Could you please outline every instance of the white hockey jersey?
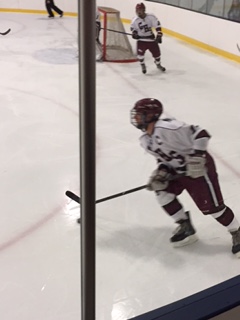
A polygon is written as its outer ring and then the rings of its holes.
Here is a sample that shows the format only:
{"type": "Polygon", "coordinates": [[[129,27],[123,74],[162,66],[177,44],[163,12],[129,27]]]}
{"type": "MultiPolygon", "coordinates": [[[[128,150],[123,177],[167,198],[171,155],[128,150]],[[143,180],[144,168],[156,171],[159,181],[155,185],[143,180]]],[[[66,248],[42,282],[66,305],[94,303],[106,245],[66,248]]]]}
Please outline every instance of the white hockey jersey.
{"type": "Polygon", "coordinates": [[[186,123],[173,119],[161,119],[156,122],[153,134],[150,136],[146,133],[141,136],[140,139],[141,146],[149,153],[156,157],[157,161],[160,163],[166,163],[170,165],[179,173],[185,171],[186,160],[186,156],[194,153],[194,150],[206,151],[208,143],[210,136],[206,131],[198,126],[185,124],[186,123]]]}
{"type": "Polygon", "coordinates": [[[97,7],[96,9],[96,22],[100,22],[100,13],[97,7]]]}
{"type": "MultiPolygon", "coordinates": [[[[158,19],[152,14],[146,14],[145,18],[143,19],[137,16],[132,20],[130,28],[131,28],[131,31],[137,31],[137,32],[140,37],[150,37],[154,35],[152,29],[153,28],[159,28],[162,26],[161,25],[158,19]]],[[[142,38],[141,41],[155,41],[153,36],[153,39],[144,39],[142,38]]]]}

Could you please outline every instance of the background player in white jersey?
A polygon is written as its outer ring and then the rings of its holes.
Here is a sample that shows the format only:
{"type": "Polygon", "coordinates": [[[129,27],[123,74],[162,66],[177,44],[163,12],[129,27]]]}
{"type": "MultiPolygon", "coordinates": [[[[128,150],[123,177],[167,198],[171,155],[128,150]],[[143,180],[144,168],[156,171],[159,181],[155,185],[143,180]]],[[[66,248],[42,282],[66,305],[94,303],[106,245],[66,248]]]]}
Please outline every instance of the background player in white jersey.
{"type": "Polygon", "coordinates": [[[102,47],[101,43],[99,39],[100,33],[101,28],[100,15],[98,8],[96,8],[96,53],[97,51],[96,60],[98,61],[102,61],[103,54],[102,53],[102,47]]]}
{"type": "MultiPolygon", "coordinates": [[[[96,9],[96,20],[95,18],[96,26],[96,39],[95,37],[96,43],[96,60],[98,61],[102,61],[103,55],[102,51],[102,47],[101,43],[99,39],[101,27],[100,17],[100,13],[97,7],[96,9]]],[[[79,52],[77,52],[77,57],[79,56],[79,52]]]]}
{"type": "Polygon", "coordinates": [[[152,14],[148,14],[144,11],[146,10],[144,3],[140,3],[136,5],[136,12],[137,16],[132,20],[131,25],[132,37],[137,40],[137,50],[138,58],[140,62],[143,74],[147,72],[145,63],[144,62],[144,58],[146,50],[150,51],[153,57],[157,67],[158,68],[163,71],[167,70],[161,65],[161,54],[160,49],[158,43],[162,43],[162,36],[161,25],[158,19],[152,14]],[[152,30],[154,27],[157,33],[156,38],[152,30]]]}
{"type": "Polygon", "coordinates": [[[100,13],[97,7],[96,10],[96,41],[100,43],[99,37],[101,28],[100,17],[100,13]]]}
{"type": "Polygon", "coordinates": [[[158,202],[169,216],[170,215],[179,226],[170,240],[176,248],[193,242],[197,240],[196,232],[190,220],[189,212],[185,212],[177,197],[185,190],[187,191],[201,212],[205,215],[210,215],[226,228],[232,234],[232,252],[240,259],[240,226],[233,212],[229,207],[225,205],[220,188],[214,160],[207,150],[208,143],[210,136],[206,130],[195,125],[191,125],[172,119],[159,119],[163,109],[161,102],[155,99],[148,98],[137,101],[131,111],[131,123],[136,127],[144,132],[140,139],[142,147],[148,152],[157,158],[158,167],[153,173],[148,184],[148,190],[156,192],[158,202]]]}

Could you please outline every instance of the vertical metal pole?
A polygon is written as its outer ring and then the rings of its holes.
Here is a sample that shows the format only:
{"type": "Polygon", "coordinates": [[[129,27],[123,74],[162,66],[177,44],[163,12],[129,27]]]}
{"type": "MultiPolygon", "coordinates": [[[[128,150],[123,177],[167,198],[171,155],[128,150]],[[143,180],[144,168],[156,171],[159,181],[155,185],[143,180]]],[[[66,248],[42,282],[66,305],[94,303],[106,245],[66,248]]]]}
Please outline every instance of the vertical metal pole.
{"type": "Polygon", "coordinates": [[[223,8],[222,17],[226,17],[225,14],[226,4],[226,0],[224,0],[223,3],[223,8]]]}
{"type": "Polygon", "coordinates": [[[81,305],[82,309],[81,316],[81,320],[95,320],[95,229],[95,130],[95,124],[96,120],[95,111],[96,82],[95,69],[95,44],[96,26],[95,22],[96,16],[96,5],[95,0],[78,0],[78,34],[79,56],[79,89],[80,141],[80,179],[81,201],[81,305]]]}

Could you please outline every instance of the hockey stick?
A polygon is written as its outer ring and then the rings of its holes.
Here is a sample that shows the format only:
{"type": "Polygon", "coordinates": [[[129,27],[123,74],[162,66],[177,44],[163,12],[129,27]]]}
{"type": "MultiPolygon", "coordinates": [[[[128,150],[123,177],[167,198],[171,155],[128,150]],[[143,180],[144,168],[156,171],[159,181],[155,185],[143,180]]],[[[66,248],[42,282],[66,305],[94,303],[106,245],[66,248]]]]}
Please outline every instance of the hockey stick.
{"type": "Polygon", "coordinates": [[[240,47],[237,43],[237,47],[240,53],[240,47]]]}
{"type": "Polygon", "coordinates": [[[132,35],[133,34],[124,32],[111,29],[105,28],[101,28],[102,30],[106,30],[112,32],[123,34],[127,35],[131,35],[132,37],[132,35]]]}
{"type": "MultiPolygon", "coordinates": [[[[128,194],[144,189],[146,189],[147,185],[142,185],[142,186],[127,190],[110,196],[96,200],[95,204],[99,203],[116,198],[128,194]]],[[[81,200],[80,197],[75,194],[71,191],[70,192],[69,190],[65,192],[66,196],[70,198],[72,200],[80,204],[81,204],[81,200]]],[[[186,175],[185,173],[181,173],[173,176],[168,179],[168,181],[172,181],[177,179],[186,175]]]]}
{"type": "MultiPolygon", "coordinates": [[[[114,198],[116,198],[122,196],[126,194],[132,193],[146,188],[146,185],[144,185],[139,187],[127,190],[120,193],[97,200],[96,201],[95,203],[98,203],[113,199],[114,198]]],[[[79,196],[70,191],[66,191],[66,196],[67,196],[72,200],[80,204],[81,204],[81,200],[79,196]]],[[[80,225],[81,221],[81,218],[78,218],[77,221],[80,225]]]]}
{"type": "Polygon", "coordinates": [[[0,34],[1,35],[6,35],[11,31],[10,27],[8,30],[2,33],[1,31],[0,34]]]}
{"type": "MultiPolygon", "coordinates": [[[[127,190],[120,193],[115,194],[111,196],[106,197],[101,199],[96,200],[95,204],[102,202],[125,195],[131,193],[141,190],[146,188],[146,185],[144,185],[139,187],[127,190]]],[[[65,195],[74,201],[80,204],[81,204],[81,200],[79,196],[70,191],[66,191],[65,195]]]]}
{"type": "MultiPolygon", "coordinates": [[[[132,33],[129,33],[115,30],[106,28],[101,28],[102,30],[106,30],[112,32],[123,34],[132,36],[132,33]]],[[[153,39],[156,37],[153,35],[151,36],[143,36],[139,37],[139,41],[141,39],[153,39]]],[[[137,38],[136,40],[138,40],[137,38]]]]}
{"type": "MultiPolygon", "coordinates": [[[[110,196],[100,199],[96,200],[96,204],[119,197],[141,190],[146,189],[147,185],[142,185],[142,186],[127,190],[110,196]]],[[[65,192],[66,196],[70,198],[72,200],[80,204],[81,204],[81,198],[74,193],[68,190],[68,191],[65,192]]],[[[171,181],[175,180],[184,176],[186,176],[186,173],[180,173],[170,177],[171,178],[167,181],[171,181]]],[[[81,218],[80,218],[76,221],[79,223],[81,222],[81,218]]]]}

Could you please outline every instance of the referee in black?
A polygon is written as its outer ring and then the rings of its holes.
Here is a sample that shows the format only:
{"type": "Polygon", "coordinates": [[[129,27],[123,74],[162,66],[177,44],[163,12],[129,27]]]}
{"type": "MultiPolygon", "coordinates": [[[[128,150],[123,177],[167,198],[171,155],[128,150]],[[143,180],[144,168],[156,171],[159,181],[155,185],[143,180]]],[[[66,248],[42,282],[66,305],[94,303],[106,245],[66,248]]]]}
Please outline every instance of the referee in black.
{"type": "Polygon", "coordinates": [[[54,15],[53,11],[57,12],[61,18],[63,16],[64,12],[55,5],[54,0],[45,0],[46,8],[48,12],[49,16],[47,17],[52,18],[54,18],[54,15]]]}

